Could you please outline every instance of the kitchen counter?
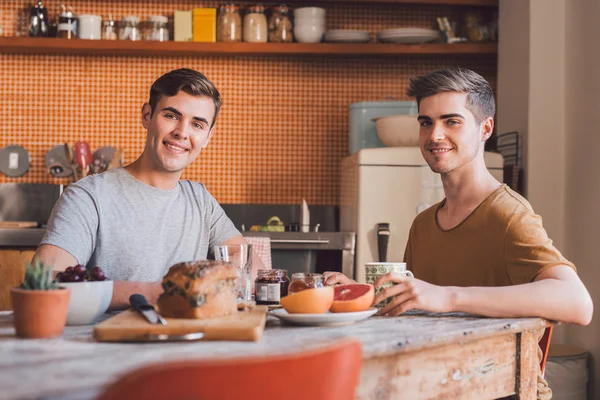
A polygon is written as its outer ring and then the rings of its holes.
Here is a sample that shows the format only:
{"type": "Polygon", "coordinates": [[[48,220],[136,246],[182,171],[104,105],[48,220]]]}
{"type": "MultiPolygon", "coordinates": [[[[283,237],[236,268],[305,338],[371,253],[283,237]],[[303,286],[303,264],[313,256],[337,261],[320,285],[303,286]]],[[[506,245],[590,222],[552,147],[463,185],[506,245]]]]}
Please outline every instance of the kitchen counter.
{"type": "MultiPolygon", "coordinates": [[[[355,233],[351,232],[257,232],[245,231],[241,234],[245,236],[270,237],[273,249],[292,249],[339,250],[354,250],[355,233]]],[[[45,228],[7,229],[0,228],[0,248],[37,248],[45,233],[45,228]]]]}
{"type": "Polygon", "coordinates": [[[0,228],[0,248],[28,248],[33,249],[37,248],[45,233],[45,229],[41,228],[8,229],[0,228]]]}
{"type": "Polygon", "coordinates": [[[92,338],[92,326],[66,327],[63,337],[43,340],[20,340],[15,337],[10,313],[0,316],[0,398],[41,399],[91,399],[123,373],[148,364],[170,360],[220,358],[273,355],[310,349],[345,338],[354,338],[362,343],[363,360],[357,395],[361,399],[486,398],[500,398],[517,392],[521,399],[536,399],[537,336],[549,323],[539,318],[504,319],[478,318],[461,314],[435,314],[411,312],[399,317],[374,317],[351,325],[324,327],[300,327],[283,324],[270,315],[263,336],[258,342],[131,343],[97,343],[92,338]]]}
{"type": "Polygon", "coordinates": [[[276,250],[337,250],[342,252],[341,272],[350,277],[354,277],[355,250],[356,234],[353,232],[256,232],[244,231],[242,234],[250,237],[255,236],[266,237],[270,237],[271,241],[271,249],[276,250]]]}
{"type": "MultiPolygon", "coordinates": [[[[342,272],[351,278],[354,274],[355,232],[255,232],[245,231],[241,234],[245,236],[271,237],[271,247],[275,250],[338,250],[342,251],[342,272]]],[[[40,228],[14,229],[0,229],[0,249],[4,248],[17,249],[36,249],[44,235],[46,229],[40,228]]]]}

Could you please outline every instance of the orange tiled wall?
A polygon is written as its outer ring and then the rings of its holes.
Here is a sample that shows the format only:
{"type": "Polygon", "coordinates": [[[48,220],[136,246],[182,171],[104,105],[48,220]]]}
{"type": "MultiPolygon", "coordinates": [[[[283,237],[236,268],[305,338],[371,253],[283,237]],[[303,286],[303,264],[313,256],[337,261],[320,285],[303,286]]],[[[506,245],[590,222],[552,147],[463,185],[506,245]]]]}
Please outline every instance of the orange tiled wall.
{"type": "MultiPolygon", "coordinates": [[[[338,165],[348,148],[348,105],[354,102],[380,100],[388,96],[406,99],[404,93],[409,77],[438,67],[459,65],[479,71],[495,85],[497,59],[492,56],[411,56],[392,58],[351,57],[119,57],[103,56],[15,55],[0,54],[0,145],[21,144],[31,153],[31,168],[25,176],[17,179],[0,176],[0,182],[68,182],[48,176],[44,166],[44,154],[58,143],[86,139],[93,149],[107,144],[125,148],[125,162],[131,162],[141,153],[146,135],[140,123],[140,110],[152,82],[160,75],[174,68],[187,67],[202,71],[214,82],[222,94],[224,104],[216,125],[215,137],[196,162],[185,171],[184,178],[203,181],[219,201],[230,203],[298,203],[303,197],[311,204],[338,204],[338,165]]],[[[392,5],[327,5],[329,28],[348,28],[369,30],[373,33],[381,29],[403,26],[431,27],[431,21],[439,14],[459,20],[462,7],[392,5]]],[[[78,0],[69,2],[77,14],[94,13],[119,19],[126,15],[138,15],[144,20],[150,15],[172,15],[174,9],[191,9],[200,3],[185,0],[163,1],[78,0]]],[[[19,8],[23,9],[25,3],[15,0],[2,0],[0,4],[0,23],[6,36],[16,35],[19,8]]],[[[53,15],[58,2],[48,0],[47,5],[53,15]]],[[[217,6],[216,2],[205,2],[203,6],[217,6]]]]}

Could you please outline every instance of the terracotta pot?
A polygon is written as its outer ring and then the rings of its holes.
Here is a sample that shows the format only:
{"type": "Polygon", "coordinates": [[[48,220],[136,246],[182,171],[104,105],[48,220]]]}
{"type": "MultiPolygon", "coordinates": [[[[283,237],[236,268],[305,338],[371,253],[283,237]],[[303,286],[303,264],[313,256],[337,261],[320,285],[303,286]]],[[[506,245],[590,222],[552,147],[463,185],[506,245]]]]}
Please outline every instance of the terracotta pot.
{"type": "Polygon", "coordinates": [[[62,288],[55,290],[27,290],[14,287],[10,289],[13,308],[14,312],[13,321],[16,331],[17,336],[23,338],[49,338],[61,335],[65,326],[70,295],[70,289],[62,288]]]}

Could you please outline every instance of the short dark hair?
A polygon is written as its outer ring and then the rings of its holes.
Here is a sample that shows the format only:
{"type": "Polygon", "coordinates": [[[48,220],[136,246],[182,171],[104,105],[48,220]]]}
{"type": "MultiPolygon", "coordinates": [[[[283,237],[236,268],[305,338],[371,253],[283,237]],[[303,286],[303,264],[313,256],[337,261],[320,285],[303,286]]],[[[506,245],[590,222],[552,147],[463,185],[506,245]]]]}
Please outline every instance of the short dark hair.
{"type": "Polygon", "coordinates": [[[151,86],[150,91],[149,104],[153,114],[156,106],[162,96],[172,97],[181,91],[194,96],[203,96],[212,98],[215,106],[215,114],[211,126],[213,127],[222,104],[220,94],[214,85],[206,76],[199,72],[188,68],[183,68],[168,72],[157,79],[151,86]]]}
{"type": "Polygon", "coordinates": [[[489,117],[494,117],[495,113],[495,103],[493,91],[490,85],[482,76],[471,70],[465,69],[457,68],[455,69],[444,69],[435,71],[423,76],[419,76],[410,79],[407,95],[416,99],[419,106],[422,98],[432,96],[444,92],[449,92],[468,93],[466,106],[473,114],[478,124],[489,117]]]}

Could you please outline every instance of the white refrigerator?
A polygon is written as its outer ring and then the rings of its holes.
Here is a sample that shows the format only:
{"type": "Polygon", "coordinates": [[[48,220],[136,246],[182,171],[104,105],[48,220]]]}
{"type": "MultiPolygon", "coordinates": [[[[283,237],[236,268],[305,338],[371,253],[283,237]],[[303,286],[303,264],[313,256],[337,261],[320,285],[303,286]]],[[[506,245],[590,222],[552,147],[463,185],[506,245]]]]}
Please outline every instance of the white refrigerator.
{"type": "MultiPolygon", "coordinates": [[[[361,150],[343,159],[341,169],[340,231],[356,232],[356,249],[354,271],[343,271],[359,282],[365,282],[364,263],[381,261],[379,252],[383,246],[378,245],[378,237],[387,237],[387,250],[384,255],[386,261],[402,261],[410,227],[416,215],[430,206],[442,200],[444,196],[440,175],[432,172],[422,157],[419,147],[389,147],[365,149],[361,150]]],[[[496,179],[503,182],[503,160],[501,154],[486,152],[484,156],[487,167],[496,179]]]]}

